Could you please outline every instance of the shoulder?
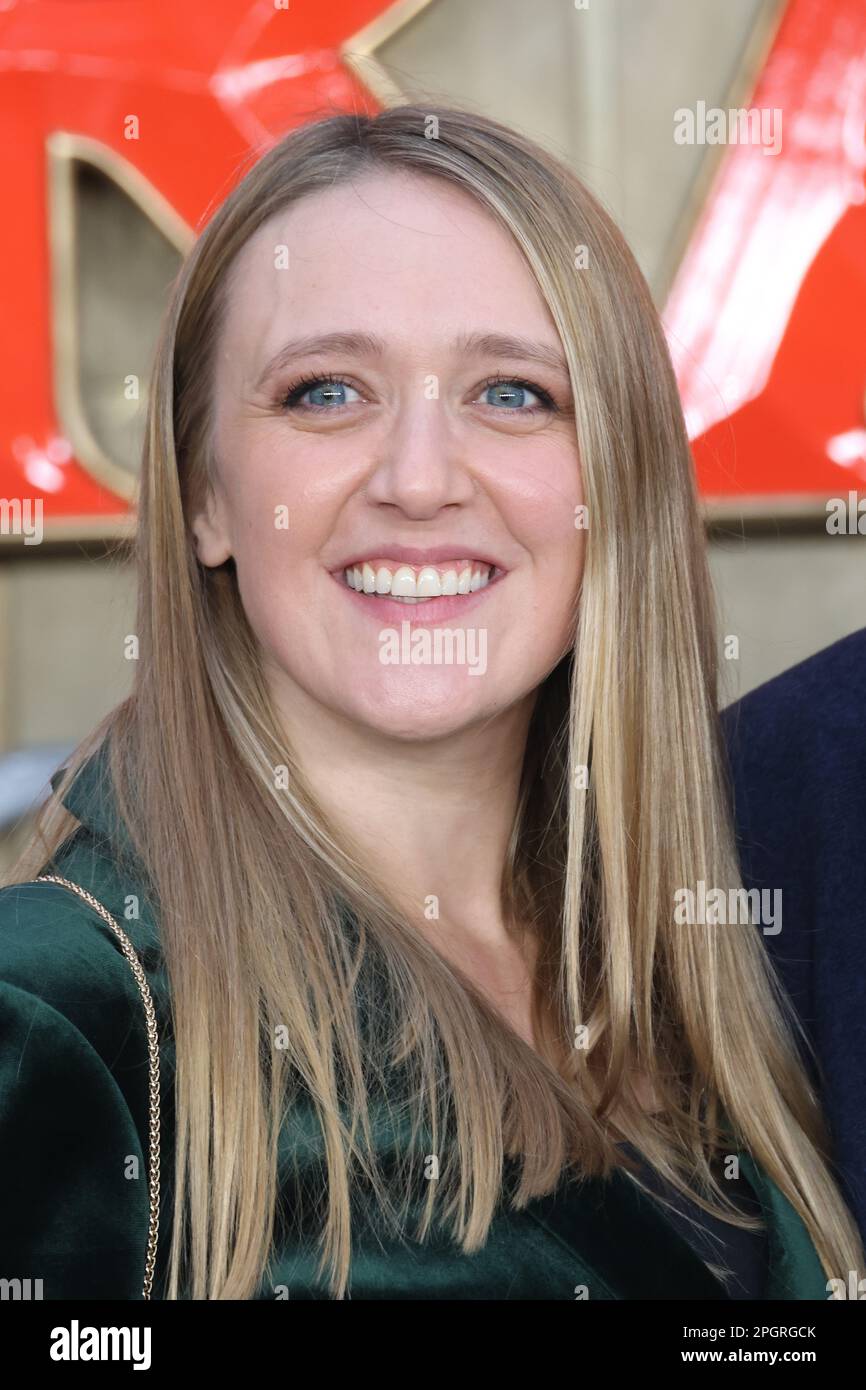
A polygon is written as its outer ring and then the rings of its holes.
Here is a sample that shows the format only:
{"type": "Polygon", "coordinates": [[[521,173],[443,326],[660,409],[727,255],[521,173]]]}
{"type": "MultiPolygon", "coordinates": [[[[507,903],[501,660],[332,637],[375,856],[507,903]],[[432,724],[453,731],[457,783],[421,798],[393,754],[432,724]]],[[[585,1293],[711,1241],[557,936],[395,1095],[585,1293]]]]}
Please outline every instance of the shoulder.
{"type": "Polygon", "coordinates": [[[776,950],[804,968],[820,937],[824,958],[846,956],[860,970],[866,962],[866,739],[862,693],[866,684],[866,632],[865,628],[822,651],[754,691],[723,712],[722,720],[728,751],[737,839],[744,879],[755,885],[776,887],[783,893],[786,927],[776,950]]]}
{"type": "Polygon", "coordinates": [[[764,865],[772,872],[787,867],[787,876],[830,878],[848,862],[843,878],[859,880],[858,891],[866,885],[866,736],[864,732],[863,690],[866,685],[866,629],[862,629],[811,657],[745,696],[721,714],[728,753],[737,830],[745,853],[757,855],[756,869],[764,865]]]}
{"type": "Polygon", "coordinates": [[[866,763],[866,743],[863,739],[863,690],[866,679],[866,627],[818,652],[754,690],[722,711],[722,724],[731,757],[738,764],[759,766],[782,755],[810,762],[838,747],[853,734],[859,734],[855,747],[846,749],[849,755],[859,756],[866,763]],[[798,733],[810,735],[809,745],[791,748],[791,736],[798,733]]]}
{"type": "Polygon", "coordinates": [[[88,961],[97,963],[110,976],[124,972],[112,969],[117,952],[110,939],[110,930],[93,907],[60,883],[33,880],[0,888],[0,979],[12,979],[26,987],[58,983],[88,961]]]}
{"type": "MultiPolygon", "coordinates": [[[[7,1011],[26,1009],[28,1000],[77,1031],[102,1061],[138,1091],[145,1020],[142,993],[118,935],[96,908],[64,883],[30,881],[0,888],[0,995],[7,1011]]],[[[159,1013],[167,1008],[165,977],[154,915],[139,878],[113,859],[105,856],[90,836],[81,831],[58,855],[49,872],[79,886],[107,911],[133,948],[159,1013]]]]}
{"type": "MultiPolygon", "coordinates": [[[[103,1036],[114,1028],[129,1028],[128,1019],[138,992],[131,968],[112,929],[95,908],[63,884],[35,881],[0,888],[0,985],[33,994],[64,1015],[102,1050],[112,1050],[111,1038],[103,1036]]],[[[54,871],[79,883],[65,864],[54,871]]]]}
{"type": "Polygon", "coordinates": [[[745,696],[722,713],[738,839],[746,873],[780,882],[801,882],[820,896],[847,883],[855,892],[846,907],[864,925],[863,894],[866,890],[866,736],[864,732],[863,690],[866,685],[866,632],[865,628],[822,651],[745,696]]]}

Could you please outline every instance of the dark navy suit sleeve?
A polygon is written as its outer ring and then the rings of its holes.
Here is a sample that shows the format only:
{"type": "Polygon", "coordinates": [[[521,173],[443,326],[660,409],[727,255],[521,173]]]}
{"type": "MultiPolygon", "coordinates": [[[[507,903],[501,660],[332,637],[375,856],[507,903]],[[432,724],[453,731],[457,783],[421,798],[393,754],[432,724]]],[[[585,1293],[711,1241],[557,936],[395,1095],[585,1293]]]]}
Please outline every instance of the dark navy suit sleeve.
{"type": "Polygon", "coordinates": [[[817,1066],[803,1056],[820,1091],[835,1150],[837,1173],[850,1206],[866,1241],[866,633],[864,629],[822,651],[754,691],[723,712],[722,719],[729,755],[738,846],[745,887],[781,889],[782,925],[778,935],[760,933],[815,1050],[817,1066]]]}

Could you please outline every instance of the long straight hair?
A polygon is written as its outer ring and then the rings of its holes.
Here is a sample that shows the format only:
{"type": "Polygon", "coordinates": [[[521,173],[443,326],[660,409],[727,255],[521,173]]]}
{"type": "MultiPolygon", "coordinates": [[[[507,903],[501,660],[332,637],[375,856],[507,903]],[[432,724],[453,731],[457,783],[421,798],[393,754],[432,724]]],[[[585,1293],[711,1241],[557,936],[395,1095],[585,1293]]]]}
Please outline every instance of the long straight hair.
{"type": "Polygon", "coordinates": [[[804,1221],[829,1278],[862,1266],[860,1237],[835,1183],[822,1111],[796,1051],[795,1022],[754,924],[677,924],[674,895],[686,887],[741,888],[718,714],[716,619],[687,433],[664,334],[644,278],[615,223],[573,172],[521,134],[468,110],[400,105],[373,115],[334,115],[292,131],[252,166],[208,222],[179,272],[161,330],[148,408],[137,534],[139,657],[133,691],[80,747],[17,874],[43,866],[70,829],[58,800],[92,748],[110,734],[112,780],[120,811],[158,902],[177,1056],[173,1227],[167,1297],[249,1299],[266,1274],[279,1212],[278,1137],[302,1097],[316,1116],[324,1182],[318,1273],[336,1299],[350,1292],[354,1194],[363,1185],[388,1226],[424,1239],[439,1221],[467,1254],[482,1247],[502,1193],[506,1158],[520,1161],[515,1206],[550,1190],[566,1170],[604,1176],[627,1160],[612,1143],[612,1122],[673,1184],[725,1219],[743,1225],[712,1170],[730,1137],[754,1155],[804,1221]],[[569,362],[588,526],[574,648],[538,690],[502,885],[506,919],[529,925],[539,940],[538,980],[553,1019],[548,1057],[523,1042],[463,973],[440,955],[364,866],[360,849],[321,810],[273,711],[231,561],[212,570],[197,562],[189,520],[210,481],[213,368],[234,257],[264,221],[319,189],[387,170],[442,179],[472,195],[513,237],[549,306],[569,362]],[[410,1102],[411,1133],[386,1171],[375,1150],[376,1114],[398,1067],[410,1102]],[[413,1149],[422,1135],[422,1151],[442,1158],[439,1180],[419,1184],[413,1149]],[[631,1084],[646,1077],[658,1106],[650,1113],[631,1084]],[[357,1005],[362,981],[377,1003],[367,1014],[357,1005]]]}

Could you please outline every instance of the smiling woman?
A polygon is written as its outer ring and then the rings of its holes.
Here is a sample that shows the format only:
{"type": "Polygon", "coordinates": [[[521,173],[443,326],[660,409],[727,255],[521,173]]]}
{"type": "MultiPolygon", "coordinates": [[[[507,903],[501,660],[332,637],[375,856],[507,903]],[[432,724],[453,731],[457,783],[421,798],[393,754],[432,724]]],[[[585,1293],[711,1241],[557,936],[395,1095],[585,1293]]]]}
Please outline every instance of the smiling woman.
{"type": "MultiPolygon", "coordinates": [[[[498,891],[505,824],[497,825],[486,874],[471,886],[455,880],[454,825],[439,848],[422,850],[412,814],[392,815],[387,803],[410,792],[420,818],[436,808],[424,774],[417,786],[406,765],[389,794],[364,771],[379,739],[469,738],[479,759],[478,721],[497,713],[518,747],[524,742],[535,691],[571,644],[585,533],[573,527],[574,508],[583,501],[569,372],[552,316],[517,244],[467,190],[417,170],[359,167],[347,178],[274,211],[245,242],[232,267],[214,372],[212,459],[207,500],[192,522],[198,557],[205,566],[235,565],[243,606],[261,648],[268,688],[294,745],[303,730],[333,774],[313,788],[333,808],[345,800],[349,770],[326,756],[337,740],[359,747],[358,792],[395,821],[388,853],[411,903],[449,872],[449,920],[471,892],[475,922],[502,926],[498,891]],[[493,669],[481,687],[456,666],[381,666],[377,631],[403,620],[411,603],[413,624],[466,620],[485,627],[493,669]],[[288,532],[266,524],[281,504],[291,518],[288,532]],[[286,342],[286,325],[306,330],[286,342]]],[[[511,761],[508,794],[519,768],[511,761]]]]}
{"type": "Polygon", "coordinates": [[[825,1298],[826,1280],[863,1263],[857,1232],[832,1179],[828,1141],[763,944],[751,925],[675,922],[675,895],[694,884],[739,888],[716,709],[716,630],[686,431],[663,333],[644,280],[619,231],[576,177],[517,132],[465,111],[397,106],[372,117],[336,116],[291,132],[249,171],[202,232],[177,278],[155,361],[141,483],[136,687],[59,773],[37,838],[0,895],[0,1005],[9,1039],[0,1086],[0,1183],[6,1264],[44,1278],[46,1297],[298,1298],[619,1298],[825,1298]],[[468,652],[483,635],[484,663],[435,658],[456,634],[468,652]],[[68,1156],[64,1173],[46,1155],[51,1122],[62,1122],[68,1156]],[[397,626],[410,640],[385,662],[382,637],[397,626]],[[160,1173],[172,1196],[160,1211],[160,1173]]]}

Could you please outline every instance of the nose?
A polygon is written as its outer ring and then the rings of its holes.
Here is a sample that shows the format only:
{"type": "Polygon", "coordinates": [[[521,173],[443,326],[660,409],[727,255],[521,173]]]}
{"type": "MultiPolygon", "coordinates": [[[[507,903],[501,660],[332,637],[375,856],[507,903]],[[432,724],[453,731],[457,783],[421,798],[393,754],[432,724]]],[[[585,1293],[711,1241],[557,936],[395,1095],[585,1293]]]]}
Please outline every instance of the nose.
{"type": "Polygon", "coordinates": [[[364,493],[371,504],[396,506],[410,518],[419,520],[434,516],[445,506],[468,503],[474,495],[473,480],[460,449],[454,428],[438,399],[426,399],[420,391],[417,398],[402,408],[395,424],[382,448],[381,456],[368,479],[364,493]]]}

